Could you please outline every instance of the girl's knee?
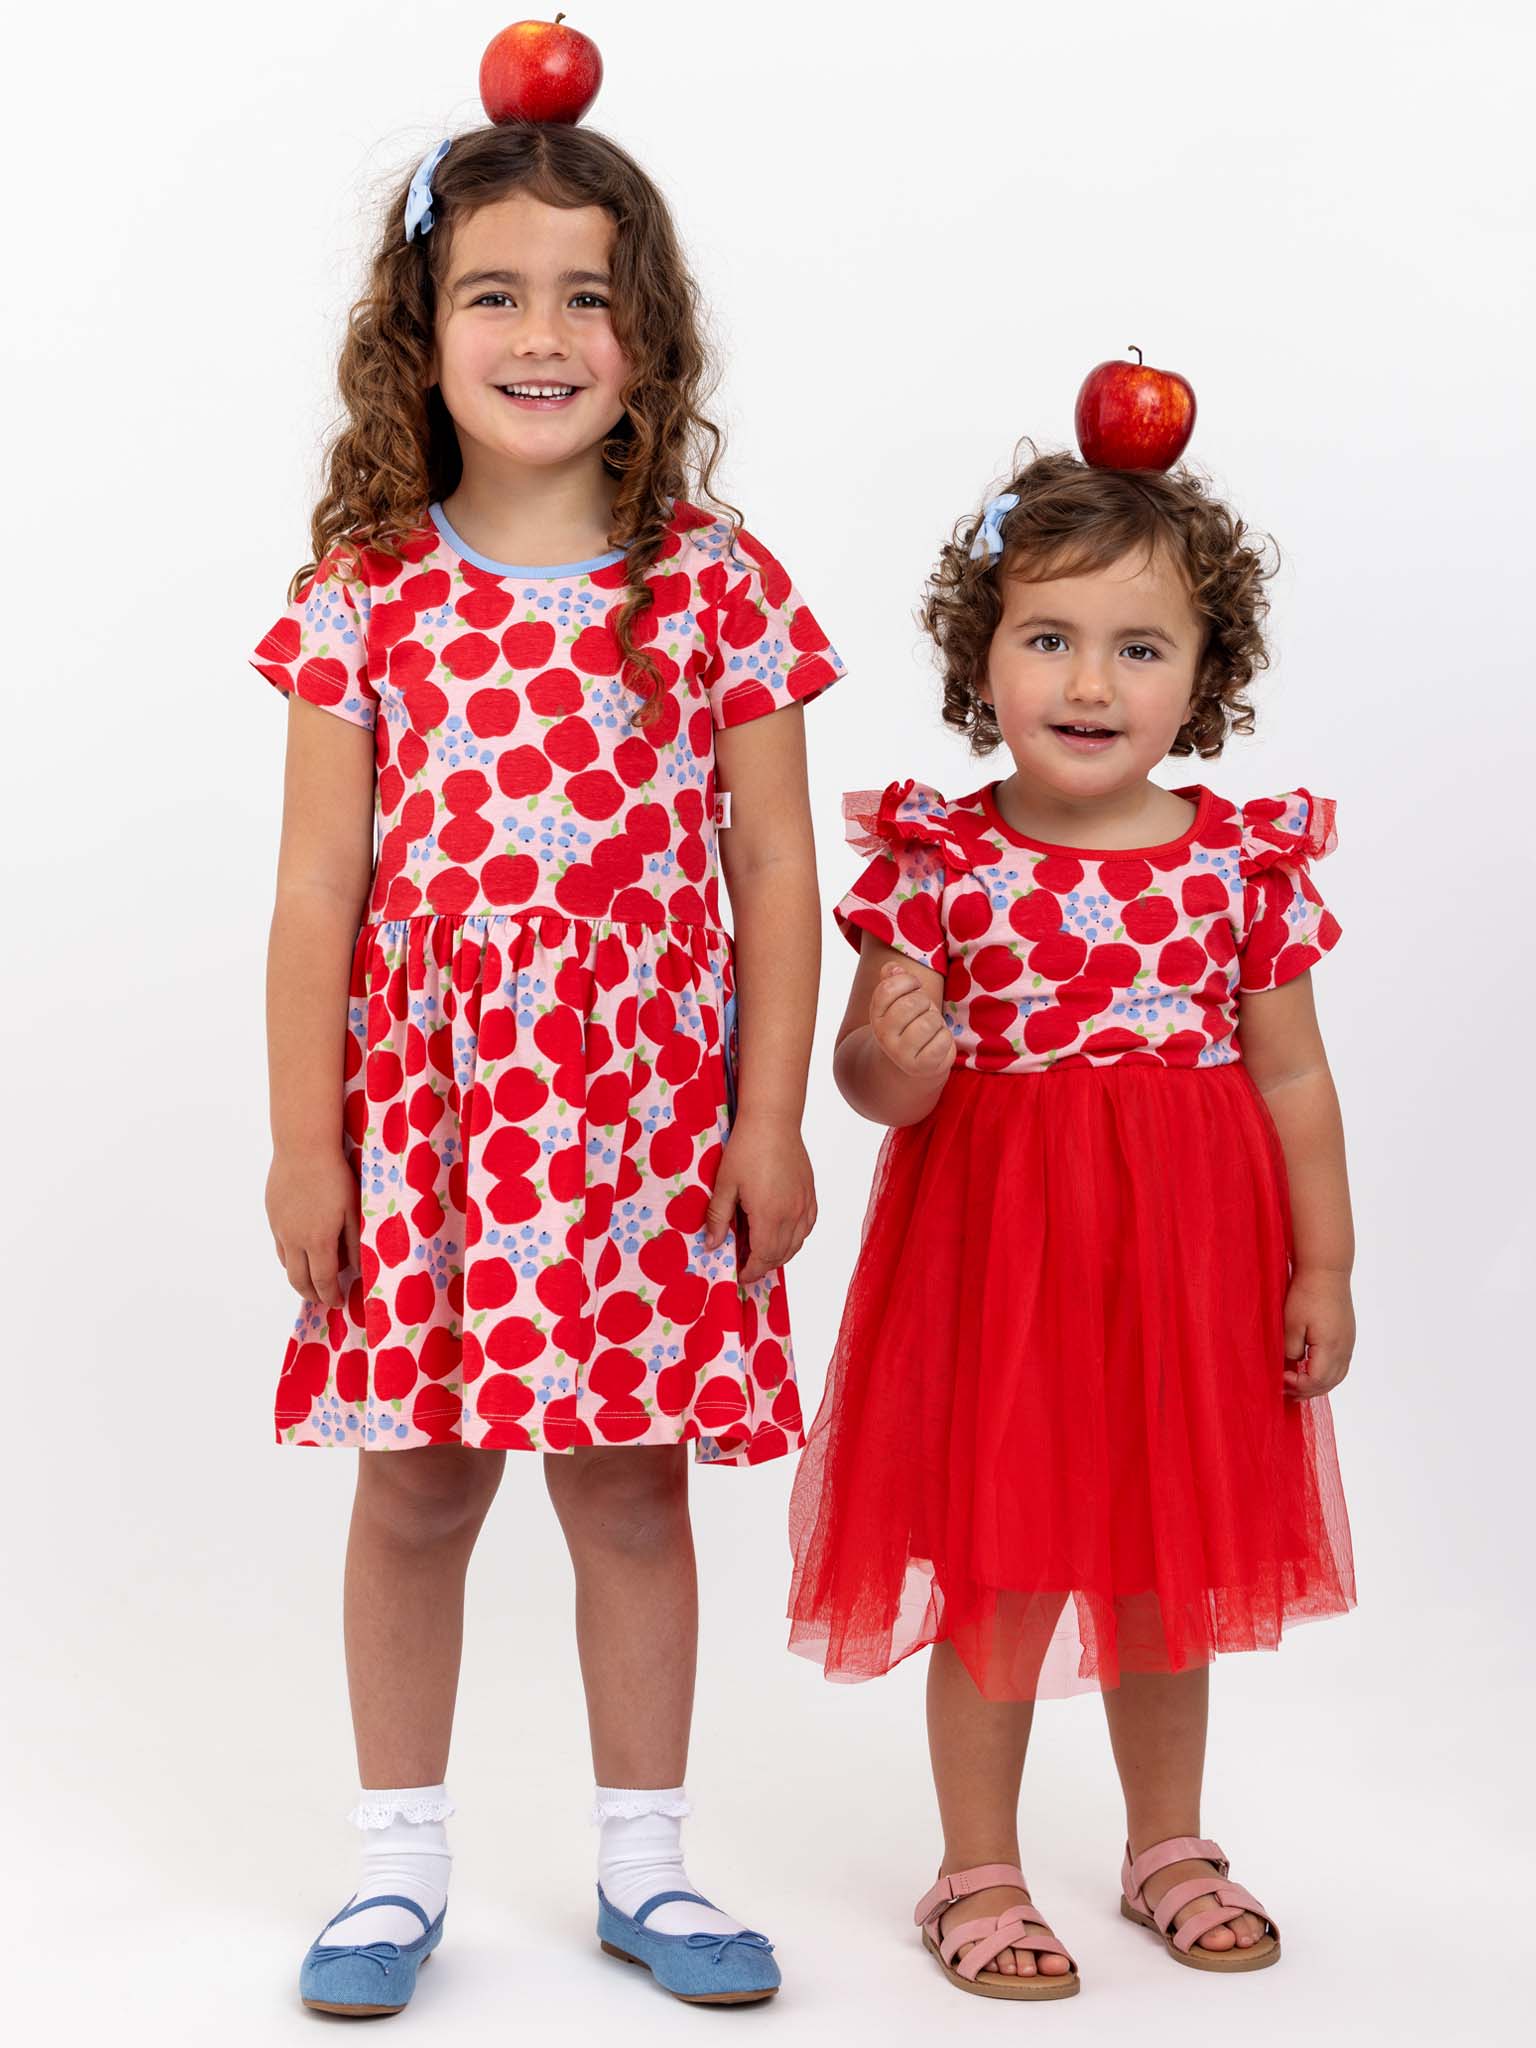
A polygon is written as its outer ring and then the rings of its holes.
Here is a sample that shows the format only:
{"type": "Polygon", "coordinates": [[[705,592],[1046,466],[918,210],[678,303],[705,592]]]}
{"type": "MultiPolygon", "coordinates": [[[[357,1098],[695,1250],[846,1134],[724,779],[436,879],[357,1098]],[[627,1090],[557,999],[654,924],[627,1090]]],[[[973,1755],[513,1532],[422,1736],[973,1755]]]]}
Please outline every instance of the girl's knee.
{"type": "Polygon", "coordinates": [[[453,1446],[436,1446],[410,1450],[359,1454],[358,1509],[384,1524],[395,1537],[425,1546],[472,1534],[482,1522],[496,1490],[504,1463],[504,1453],[469,1450],[453,1446]]]}
{"type": "Polygon", "coordinates": [[[547,1484],[566,1533],[571,1542],[636,1555],[666,1551],[688,1536],[687,1453],[679,1447],[632,1450],[605,1447],[545,1458],[547,1484]]]}

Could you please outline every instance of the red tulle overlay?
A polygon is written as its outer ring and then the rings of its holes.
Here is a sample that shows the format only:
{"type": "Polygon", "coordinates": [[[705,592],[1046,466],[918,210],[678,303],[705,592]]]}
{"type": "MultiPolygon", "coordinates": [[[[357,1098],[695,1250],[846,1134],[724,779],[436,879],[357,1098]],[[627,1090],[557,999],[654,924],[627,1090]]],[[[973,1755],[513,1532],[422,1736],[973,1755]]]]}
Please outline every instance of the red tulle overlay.
{"type": "Polygon", "coordinates": [[[1300,1402],[1284,1391],[1283,1307],[1290,1266],[1289,1207],[1283,1156],[1272,1118],[1241,1062],[1185,1071],[1130,1063],[1011,1075],[956,1068],[934,1113],[886,1138],[826,1394],[793,1488],[791,1645],[846,1681],[879,1675],[915,1650],[948,1638],[987,1697],[1021,1699],[1115,1686],[1124,1672],[1177,1672],[1233,1650],[1277,1647],[1284,1625],[1348,1610],[1356,1600],[1351,1544],[1326,1397],[1300,1402]]]}

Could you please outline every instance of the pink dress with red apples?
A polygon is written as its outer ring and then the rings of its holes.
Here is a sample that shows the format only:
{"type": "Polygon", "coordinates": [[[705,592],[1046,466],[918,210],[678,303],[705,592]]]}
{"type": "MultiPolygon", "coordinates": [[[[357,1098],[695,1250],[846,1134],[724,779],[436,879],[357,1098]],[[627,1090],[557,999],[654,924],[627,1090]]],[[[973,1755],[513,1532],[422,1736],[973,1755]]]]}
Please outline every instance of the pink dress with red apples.
{"type": "Polygon", "coordinates": [[[1356,1597],[1350,1537],[1326,1397],[1297,1402],[1283,1386],[1291,1229],[1284,1157],[1274,1123],[1241,1058],[1237,999],[1286,984],[1315,965],[1340,936],[1309,871],[1334,845],[1333,804],[1301,792],[1238,806],[1200,786],[1177,791],[1193,807],[1186,832],[1160,846],[1110,852],[1052,846],[1012,830],[987,786],[957,801],[910,781],[845,799],[851,839],[871,859],[834,914],[855,947],[865,932],[945,976],[944,1008],[958,1058],[930,1116],[887,1135],[825,1395],[793,1488],[792,1644],[841,1679],[868,1678],[929,1643],[951,1641],[985,1695],[1013,1700],[1117,1684],[1123,1673],[1182,1671],[1227,1650],[1277,1646],[1284,1624],[1344,1611],[1356,1597]]]}
{"type": "Polygon", "coordinates": [[[734,1006],[731,941],[720,920],[714,733],[819,695],[843,666],[777,560],[750,535],[681,502],[649,583],[655,601],[635,630],[663,676],[659,717],[640,727],[611,621],[626,592],[622,556],[535,570],[492,562],[460,541],[437,506],[398,558],[365,550],[352,578],[313,579],[261,641],[252,663],[272,684],[374,733],[377,855],[370,900],[354,949],[345,1049],[343,1143],[362,1187],[361,1267],[343,1274],[344,1308],[304,1307],[287,1347],[275,1401],[279,1441],[386,1449],[441,1443],[560,1452],[586,1445],[695,1443],[701,1461],[742,1465],[785,1454],[803,1439],[782,1272],[744,1287],[736,1232],[711,1253],[702,1240],[705,1211],[727,1133],[726,1018],[734,1006]]]}

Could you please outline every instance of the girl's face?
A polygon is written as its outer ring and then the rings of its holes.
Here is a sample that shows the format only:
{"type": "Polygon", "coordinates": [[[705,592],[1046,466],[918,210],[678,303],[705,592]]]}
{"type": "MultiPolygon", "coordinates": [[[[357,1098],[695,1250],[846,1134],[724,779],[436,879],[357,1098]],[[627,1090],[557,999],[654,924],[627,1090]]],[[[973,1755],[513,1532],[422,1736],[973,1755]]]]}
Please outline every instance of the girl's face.
{"type": "Polygon", "coordinates": [[[458,432],[467,466],[475,450],[496,464],[549,468],[576,461],[601,445],[624,415],[621,392],[630,368],[612,330],[610,264],[615,226],[600,208],[557,209],[520,192],[477,209],[453,230],[446,284],[438,293],[433,374],[458,432]]]}
{"type": "Polygon", "coordinates": [[[981,697],[992,705],[1004,740],[1021,775],[1068,799],[1105,796],[1140,782],[1168,752],[1188,714],[1204,637],[1184,581],[1162,550],[1150,557],[1128,557],[1100,572],[1041,580],[1006,577],[1003,614],[993,635],[981,697]]]}

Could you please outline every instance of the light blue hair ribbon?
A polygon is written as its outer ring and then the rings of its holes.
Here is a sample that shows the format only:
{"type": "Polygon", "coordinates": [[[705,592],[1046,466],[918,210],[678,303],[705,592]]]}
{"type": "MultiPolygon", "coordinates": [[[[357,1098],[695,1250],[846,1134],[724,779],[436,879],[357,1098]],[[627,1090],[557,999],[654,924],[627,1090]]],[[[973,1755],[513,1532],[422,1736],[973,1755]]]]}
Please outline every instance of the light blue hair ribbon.
{"type": "Polygon", "coordinates": [[[425,155],[412,178],[406,201],[404,219],[406,241],[410,242],[418,233],[425,236],[434,226],[432,179],[433,172],[449,151],[451,138],[440,141],[425,155]]]}
{"type": "Polygon", "coordinates": [[[1016,508],[1019,502],[1018,494],[1006,492],[991,499],[984,507],[982,519],[970,550],[971,559],[998,556],[1003,551],[1002,522],[1007,513],[1016,508]]]}

